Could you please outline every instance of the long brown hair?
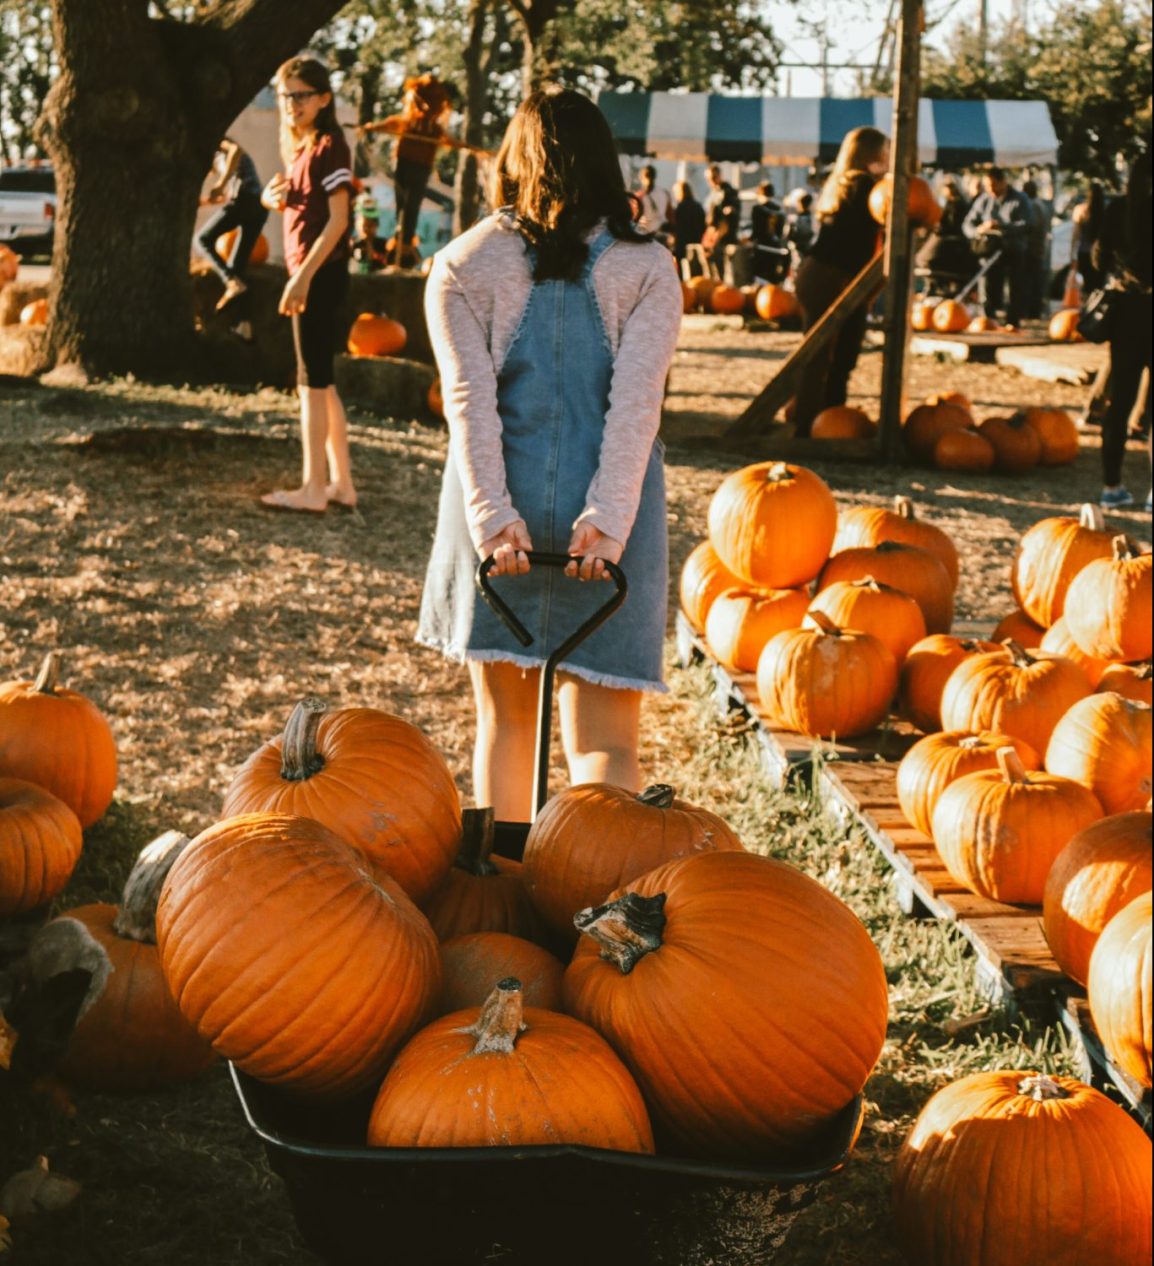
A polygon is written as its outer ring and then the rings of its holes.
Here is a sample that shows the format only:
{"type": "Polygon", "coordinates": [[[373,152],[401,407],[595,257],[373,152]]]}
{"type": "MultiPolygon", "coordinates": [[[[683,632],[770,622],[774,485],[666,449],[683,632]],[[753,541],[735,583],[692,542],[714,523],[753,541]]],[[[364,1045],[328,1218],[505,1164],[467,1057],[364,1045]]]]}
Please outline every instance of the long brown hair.
{"type": "MultiPolygon", "coordinates": [[[[279,87],[291,78],[299,79],[317,92],[330,94],[330,102],[317,113],[314,125],[316,134],[342,135],[336,113],[335,98],[328,69],[320,59],[305,55],[292,58],[282,64],[275,73],[274,81],[279,87]]],[[[290,166],[303,138],[299,136],[286,120],[282,111],[280,119],[279,144],[282,160],[286,167],[290,166]]]]}
{"type": "Polygon", "coordinates": [[[573,90],[549,89],[532,93],[518,109],[508,127],[495,163],[492,194],[494,206],[511,208],[520,231],[535,253],[534,280],[560,279],[577,280],[588,254],[585,234],[603,219],[614,237],[624,241],[645,242],[652,239],[635,228],[632,210],[609,124],[592,100],[573,90]]]}
{"type": "Polygon", "coordinates": [[[867,173],[869,166],[880,159],[888,144],[888,138],[880,130],[870,126],[863,126],[852,130],[844,137],[834,164],[824,184],[815,209],[818,217],[823,220],[831,219],[838,213],[855,184],[867,173]]]}

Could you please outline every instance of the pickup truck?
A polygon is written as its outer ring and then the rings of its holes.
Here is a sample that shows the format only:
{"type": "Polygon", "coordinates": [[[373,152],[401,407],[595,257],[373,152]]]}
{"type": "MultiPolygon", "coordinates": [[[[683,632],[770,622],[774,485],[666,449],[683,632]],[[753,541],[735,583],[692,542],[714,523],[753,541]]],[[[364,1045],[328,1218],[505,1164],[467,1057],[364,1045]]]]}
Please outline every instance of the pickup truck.
{"type": "Polygon", "coordinates": [[[23,255],[51,254],[56,207],[56,192],[54,172],[50,166],[21,166],[0,168],[0,241],[23,255]]]}

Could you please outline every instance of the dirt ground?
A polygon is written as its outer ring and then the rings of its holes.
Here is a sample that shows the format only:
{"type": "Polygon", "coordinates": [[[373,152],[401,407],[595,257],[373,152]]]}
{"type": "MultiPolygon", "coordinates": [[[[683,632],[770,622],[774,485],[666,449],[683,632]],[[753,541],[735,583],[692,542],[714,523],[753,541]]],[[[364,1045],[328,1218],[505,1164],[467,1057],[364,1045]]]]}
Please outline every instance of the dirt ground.
{"type": "MultiPolygon", "coordinates": [[[[467,804],[472,714],[462,671],[412,641],[445,450],[443,430],[355,412],[350,422],[362,506],[356,514],[272,515],[259,508],[256,495],[293,477],[299,460],[294,401],[283,393],[148,387],[120,381],[84,389],[0,385],[0,679],[31,677],[46,650],[62,651],[64,681],[95,698],[108,716],[118,742],[122,772],[113,810],[88,836],[83,861],[59,906],[114,897],[127,852],[168,827],[196,834],[213,821],[232,773],[257,745],[278,731],[298,698],[317,694],[333,705],[372,705],[402,714],[423,728],[452,766],[467,804]]],[[[1088,435],[1076,464],[1015,479],[950,475],[910,468],[809,462],[830,483],[841,505],[884,502],[897,492],[912,494],[920,512],[952,533],[963,557],[957,616],[993,623],[1010,608],[1009,567],[1017,536],[1040,516],[1073,512],[1100,487],[1096,440],[1088,435]]],[[[667,422],[672,594],[681,562],[704,533],[709,499],[722,476],[744,460],[678,441],[740,411],[787,346],[784,336],[695,327],[685,332],[673,374],[667,422]]],[[[1044,385],[998,367],[948,365],[914,358],[909,397],[954,387],[968,393],[983,413],[1037,402],[1077,408],[1087,389],[1044,385]]],[[[239,1141],[232,1095],[219,1077],[219,1093],[207,1109],[206,1134],[187,1142],[187,1168],[155,1177],[154,1197],[204,1179],[197,1166],[235,1161],[265,1189],[277,1190],[250,1141],[239,1141]]],[[[172,1108],[157,1101],[143,1117],[109,1100],[97,1101],[112,1152],[73,1151],[71,1172],[89,1184],[140,1181],[131,1164],[133,1143],[195,1103],[192,1090],[172,1108]]],[[[687,760],[696,743],[690,702],[674,693],[646,699],[644,769],[655,781],[687,760]]],[[[126,1260],[87,1238],[98,1223],[90,1217],[74,1225],[82,1239],[49,1243],[17,1260],[46,1264],[83,1242],[93,1263],[126,1260]]],[[[852,387],[863,399],[876,392],[881,355],[866,353],[852,387]]],[[[1149,476],[1145,452],[1134,445],[1127,456],[1127,483],[1144,497],[1149,476]]],[[[166,1262],[164,1208],[138,1242],[158,1245],[138,1262],[166,1262]]],[[[1138,511],[1110,516],[1119,528],[1149,539],[1150,518],[1138,511]]],[[[31,1160],[0,1137],[0,1178],[31,1160]]],[[[300,1262],[290,1238],[267,1249],[260,1262],[300,1262]]],[[[37,1119],[66,1155],[74,1128],[37,1119]]],[[[227,1266],[254,1259],[239,1250],[211,1257],[227,1266]]]]}

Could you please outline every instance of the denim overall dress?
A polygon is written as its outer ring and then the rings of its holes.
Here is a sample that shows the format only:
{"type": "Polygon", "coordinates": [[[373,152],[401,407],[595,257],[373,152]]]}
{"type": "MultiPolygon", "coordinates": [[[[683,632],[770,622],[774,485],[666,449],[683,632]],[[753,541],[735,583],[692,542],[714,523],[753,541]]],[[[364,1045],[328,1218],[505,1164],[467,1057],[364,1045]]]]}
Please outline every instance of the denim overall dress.
{"type": "MultiPolygon", "coordinates": [[[[507,485],[514,508],[526,522],[534,550],[565,553],[599,463],[614,361],[592,280],[593,266],[615,240],[604,231],[592,241],[579,281],[551,280],[536,282],[496,381],[507,485]]],[[[611,595],[611,581],[581,582],[552,567],[532,567],[527,575],[495,578],[492,582],[535,639],[529,648],[522,647],[476,591],[474,576],[479,559],[468,532],[462,484],[450,449],[443,476],[435,538],[423,593],[417,639],[458,661],[506,661],[534,668],[611,595]]],[[[625,603],[559,667],[590,682],[612,687],[664,691],[662,668],[668,574],[663,445],[655,440],[648,462],[637,515],[620,564],[629,584],[625,603]]]]}

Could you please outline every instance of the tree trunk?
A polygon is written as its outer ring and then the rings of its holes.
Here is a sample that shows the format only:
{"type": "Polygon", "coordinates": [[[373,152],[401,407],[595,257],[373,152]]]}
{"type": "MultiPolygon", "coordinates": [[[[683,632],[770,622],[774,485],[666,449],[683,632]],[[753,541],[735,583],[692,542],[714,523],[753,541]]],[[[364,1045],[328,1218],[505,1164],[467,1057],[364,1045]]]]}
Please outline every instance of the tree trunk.
{"type": "Polygon", "coordinates": [[[547,83],[556,69],[556,42],[552,28],[562,0],[510,0],[510,5],[521,21],[523,39],[522,72],[523,95],[527,97],[547,83]]]}
{"type": "Polygon", "coordinates": [[[189,257],[198,193],[221,135],[285,56],[291,55],[340,5],[339,0],[298,0],[286,7],[277,0],[224,0],[187,23],[150,17],[144,0],[53,0],[53,20],[60,73],[47,98],[40,122],[40,135],[56,166],[58,201],[45,366],[76,364],[85,374],[133,373],[154,378],[189,371],[195,363],[189,257]]]}
{"type": "MultiPolygon", "coordinates": [[[[466,21],[466,40],[463,52],[465,79],[464,101],[462,111],[462,140],[471,145],[481,145],[483,137],[483,122],[488,96],[483,60],[489,0],[470,0],[466,21]]],[[[480,202],[479,157],[474,153],[464,149],[460,154],[454,184],[454,211],[452,231],[455,237],[468,229],[476,220],[480,202]]]]}

